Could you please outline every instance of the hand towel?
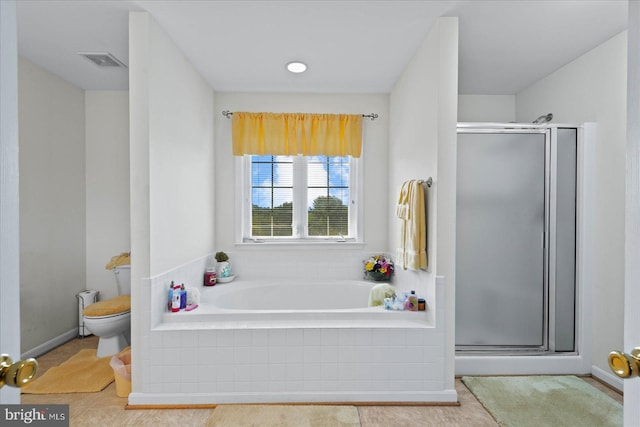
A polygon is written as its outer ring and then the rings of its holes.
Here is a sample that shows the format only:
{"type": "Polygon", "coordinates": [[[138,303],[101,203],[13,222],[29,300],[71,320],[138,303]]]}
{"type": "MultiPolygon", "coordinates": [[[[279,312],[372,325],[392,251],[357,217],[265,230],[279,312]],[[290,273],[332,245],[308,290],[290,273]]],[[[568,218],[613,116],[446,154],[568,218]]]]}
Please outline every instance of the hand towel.
{"type": "Polygon", "coordinates": [[[130,259],[130,253],[126,252],[125,253],[121,253],[120,255],[113,256],[110,261],[105,267],[105,269],[110,270],[116,267],[117,266],[125,265],[129,265],[131,264],[130,259]]]}
{"type": "Polygon", "coordinates": [[[381,283],[372,287],[370,291],[369,298],[368,307],[383,305],[383,303],[385,298],[391,298],[395,293],[395,289],[390,285],[386,283],[381,283]]]}
{"type": "Polygon", "coordinates": [[[402,219],[406,220],[410,219],[410,194],[409,189],[410,185],[410,181],[406,181],[402,186],[400,193],[399,199],[396,208],[396,216],[402,219]]]}
{"type": "Polygon", "coordinates": [[[400,242],[397,251],[396,262],[400,264],[403,269],[409,269],[413,270],[424,269],[428,267],[426,248],[426,229],[427,225],[425,204],[424,199],[424,190],[422,181],[412,180],[404,183],[403,188],[408,184],[408,195],[409,199],[407,204],[409,210],[408,219],[401,219],[400,242]]]}

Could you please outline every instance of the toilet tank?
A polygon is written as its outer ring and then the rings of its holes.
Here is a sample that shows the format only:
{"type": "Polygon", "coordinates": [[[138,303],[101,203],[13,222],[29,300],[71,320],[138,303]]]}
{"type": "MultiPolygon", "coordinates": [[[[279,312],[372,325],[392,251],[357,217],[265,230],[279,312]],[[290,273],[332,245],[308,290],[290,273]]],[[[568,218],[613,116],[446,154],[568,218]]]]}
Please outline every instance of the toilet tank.
{"type": "Polygon", "coordinates": [[[118,291],[118,295],[126,295],[131,293],[131,274],[130,265],[124,265],[120,266],[116,266],[113,270],[117,284],[118,291]]]}

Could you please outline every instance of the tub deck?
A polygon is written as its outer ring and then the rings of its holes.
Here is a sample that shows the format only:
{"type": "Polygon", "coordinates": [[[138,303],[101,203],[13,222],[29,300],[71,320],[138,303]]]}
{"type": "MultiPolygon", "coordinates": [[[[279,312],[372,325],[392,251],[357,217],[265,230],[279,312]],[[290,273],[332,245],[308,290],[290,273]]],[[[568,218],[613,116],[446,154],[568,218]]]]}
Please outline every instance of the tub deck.
{"type": "Polygon", "coordinates": [[[195,310],[175,313],[165,312],[162,316],[162,322],[154,330],[164,330],[187,329],[191,330],[212,329],[234,329],[238,328],[255,329],[288,328],[435,328],[434,316],[432,310],[422,311],[398,311],[386,310],[381,306],[367,307],[369,289],[377,283],[358,281],[346,281],[338,283],[308,282],[245,282],[238,280],[233,282],[198,288],[201,294],[199,306],[195,310]],[[337,308],[329,308],[334,301],[337,308]],[[275,305],[279,309],[265,309],[275,305]]]}

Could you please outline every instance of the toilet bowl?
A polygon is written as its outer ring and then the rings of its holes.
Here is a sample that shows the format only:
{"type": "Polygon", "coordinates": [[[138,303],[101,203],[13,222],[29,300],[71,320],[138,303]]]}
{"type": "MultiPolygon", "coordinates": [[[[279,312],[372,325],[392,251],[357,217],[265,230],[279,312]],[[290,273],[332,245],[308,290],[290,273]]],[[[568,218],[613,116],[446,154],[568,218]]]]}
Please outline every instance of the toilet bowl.
{"type": "Polygon", "coordinates": [[[83,311],[83,321],[85,326],[90,332],[99,337],[97,353],[97,357],[103,357],[112,355],[119,352],[130,344],[130,266],[121,266],[114,268],[119,294],[117,297],[97,302],[86,307],[83,311]]]}
{"type": "Polygon", "coordinates": [[[127,337],[130,327],[130,295],[123,295],[107,300],[98,302],[90,305],[83,310],[83,319],[85,327],[95,335],[99,337],[97,353],[97,357],[104,357],[117,353],[129,344],[127,337]]]}

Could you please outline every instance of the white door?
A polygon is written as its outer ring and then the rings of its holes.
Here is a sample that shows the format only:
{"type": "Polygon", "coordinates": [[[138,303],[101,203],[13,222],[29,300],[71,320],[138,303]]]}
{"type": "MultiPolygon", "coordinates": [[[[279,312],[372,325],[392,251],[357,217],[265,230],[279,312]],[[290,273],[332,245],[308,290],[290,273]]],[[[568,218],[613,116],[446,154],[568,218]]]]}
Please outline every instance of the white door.
{"type": "MultiPolygon", "coordinates": [[[[625,247],[625,287],[624,350],[628,352],[635,347],[640,347],[640,203],[640,1],[629,1],[627,100],[627,152],[626,198],[625,233],[626,238],[625,247]]],[[[624,426],[640,426],[640,378],[624,379],[624,426]]]]}
{"type": "MultiPolygon", "coordinates": [[[[20,298],[19,275],[18,166],[18,117],[17,94],[17,52],[16,7],[14,0],[1,0],[0,5],[0,91],[1,95],[0,100],[0,353],[7,353],[15,361],[20,360],[20,325],[19,306],[20,298]]],[[[4,387],[0,390],[0,404],[20,404],[20,392],[18,388],[4,387]]]]}

